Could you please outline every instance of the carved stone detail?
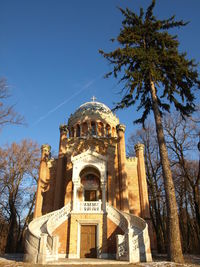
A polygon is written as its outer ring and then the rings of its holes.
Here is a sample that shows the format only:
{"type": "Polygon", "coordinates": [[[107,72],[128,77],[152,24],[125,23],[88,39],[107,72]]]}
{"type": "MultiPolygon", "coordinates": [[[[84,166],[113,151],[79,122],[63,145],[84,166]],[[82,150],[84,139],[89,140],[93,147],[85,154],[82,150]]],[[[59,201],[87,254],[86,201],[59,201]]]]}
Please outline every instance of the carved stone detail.
{"type": "Polygon", "coordinates": [[[67,125],[63,124],[62,125],[61,124],[59,128],[61,133],[68,133],[68,129],[67,125]]]}
{"type": "Polygon", "coordinates": [[[45,161],[49,160],[51,153],[51,146],[47,144],[43,144],[41,147],[41,159],[43,160],[47,160],[45,161]]]}
{"type": "Polygon", "coordinates": [[[137,157],[130,157],[126,158],[126,161],[128,162],[137,163],[137,157]]]}
{"type": "Polygon", "coordinates": [[[117,127],[117,131],[120,131],[125,132],[126,126],[123,124],[118,124],[117,127]]]}
{"type": "Polygon", "coordinates": [[[72,180],[75,184],[76,183],[80,184],[80,172],[86,167],[90,166],[96,168],[100,173],[100,179],[101,183],[106,183],[107,177],[106,178],[107,168],[107,157],[101,155],[92,150],[89,149],[89,150],[71,158],[71,160],[73,164],[73,173],[72,180]]]}
{"type": "Polygon", "coordinates": [[[134,146],[135,150],[136,151],[140,150],[143,151],[144,149],[144,145],[140,143],[139,143],[134,146]]]}

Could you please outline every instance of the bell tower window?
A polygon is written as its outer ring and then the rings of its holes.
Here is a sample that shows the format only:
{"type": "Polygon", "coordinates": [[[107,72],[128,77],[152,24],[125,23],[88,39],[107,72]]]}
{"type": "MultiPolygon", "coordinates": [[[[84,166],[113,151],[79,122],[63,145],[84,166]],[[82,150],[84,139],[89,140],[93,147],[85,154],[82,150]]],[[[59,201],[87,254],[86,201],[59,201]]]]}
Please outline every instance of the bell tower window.
{"type": "Polygon", "coordinates": [[[96,125],[94,121],[92,121],[91,124],[91,133],[92,135],[96,135],[96,125]]]}
{"type": "Polygon", "coordinates": [[[78,123],[76,130],[76,137],[80,137],[80,125],[78,123]]]}

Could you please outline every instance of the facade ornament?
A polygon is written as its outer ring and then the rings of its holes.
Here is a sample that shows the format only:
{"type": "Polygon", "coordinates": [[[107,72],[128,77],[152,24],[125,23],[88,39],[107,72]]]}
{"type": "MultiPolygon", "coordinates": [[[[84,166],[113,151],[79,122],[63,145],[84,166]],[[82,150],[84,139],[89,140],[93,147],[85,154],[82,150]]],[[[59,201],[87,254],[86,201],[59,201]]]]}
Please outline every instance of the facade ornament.
{"type": "Polygon", "coordinates": [[[144,144],[139,143],[134,146],[136,152],[139,151],[144,151],[144,144]]]}
{"type": "Polygon", "coordinates": [[[123,124],[118,124],[116,127],[117,131],[120,131],[125,132],[126,126],[123,124]]]}
{"type": "Polygon", "coordinates": [[[59,127],[61,133],[68,133],[68,129],[67,125],[63,124],[62,123],[59,127]]]}
{"type": "Polygon", "coordinates": [[[41,159],[44,160],[48,160],[50,158],[51,154],[51,146],[47,144],[43,144],[41,147],[41,159]]]}

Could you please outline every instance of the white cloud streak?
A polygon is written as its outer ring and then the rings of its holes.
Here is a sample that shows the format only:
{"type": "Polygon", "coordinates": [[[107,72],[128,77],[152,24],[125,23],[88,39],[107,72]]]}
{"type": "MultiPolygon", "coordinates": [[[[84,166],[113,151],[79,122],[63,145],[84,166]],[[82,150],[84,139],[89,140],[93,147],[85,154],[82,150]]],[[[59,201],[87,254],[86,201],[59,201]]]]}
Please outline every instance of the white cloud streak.
{"type": "Polygon", "coordinates": [[[34,126],[38,124],[61,107],[67,103],[71,100],[76,96],[80,94],[83,91],[91,86],[98,78],[96,79],[94,79],[85,84],[82,88],[73,94],[68,98],[50,110],[44,115],[39,118],[39,119],[34,122],[32,126],[34,126]]]}

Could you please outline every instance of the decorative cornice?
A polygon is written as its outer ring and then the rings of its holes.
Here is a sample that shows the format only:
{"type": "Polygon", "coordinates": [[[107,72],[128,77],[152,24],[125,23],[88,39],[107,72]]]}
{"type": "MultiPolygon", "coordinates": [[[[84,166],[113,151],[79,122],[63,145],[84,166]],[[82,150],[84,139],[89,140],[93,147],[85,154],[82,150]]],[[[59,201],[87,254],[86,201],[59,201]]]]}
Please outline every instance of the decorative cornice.
{"type": "Polygon", "coordinates": [[[107,161],[107,157],[100,154],[90,149],[86,150],[88,151],[82,153],[75,156],[72,156],[71,159],[72,163],[76,162],[75,161],[82,159],[80,158],[85,158],[89,155],[95,157],[93,158],[97,158],[102,161],[107,161]]]}
{"type": "Polygon", "coordinates": [[[60,133],[67,133],[68,131],[67,125],[63,124],[62,123],[59,127],[60,131],[60,133]]]}
{"type": "Polygon", "coordinates": [[[137,161],[137,157],[130,157],[126,158],[127,163],[128,162],[131,162],[136,163],[137,161]]]}
{"type": "Polygon", "coordinates": [[[121,131],[125,132],[126,126],[123,124],[119,124],[116,126],[117,130],[117,131],[121,131]]]}
{"type": "Polygon", "coordinates": [[[137,151],[144,151],[144,144],[139,143],[134,146],[136,152],[137,151]]]}
{"type": "Polygon", "coordinates": [[[51,146],[47,144],[43,144],[41,147],[41,151],[44,152],[42,151],[50,152],[51,150],[51,146]]]}

